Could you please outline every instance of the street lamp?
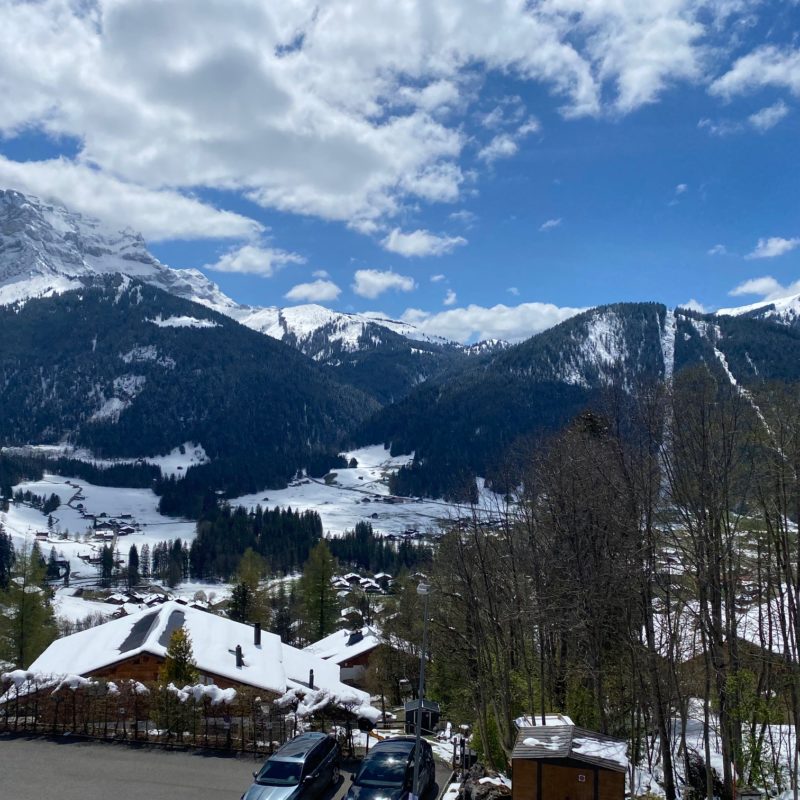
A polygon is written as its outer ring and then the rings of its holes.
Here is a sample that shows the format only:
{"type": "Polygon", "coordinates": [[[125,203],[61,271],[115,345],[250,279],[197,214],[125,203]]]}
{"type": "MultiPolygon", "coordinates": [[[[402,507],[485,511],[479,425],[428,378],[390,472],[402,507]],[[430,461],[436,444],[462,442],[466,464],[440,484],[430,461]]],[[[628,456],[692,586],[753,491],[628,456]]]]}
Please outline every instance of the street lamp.
{"type": "Polygon", "coordinates": [[[421,755],[421,733],[424,696],[425,664],[427,641],[428,601],[431,589],[430,585],[421,582],[417,587],[417,593],[424,597],[423,632],[422,647],[420,657],[420,662],[418,696],[418,704],[415,729],[415,753],[413,777],[413,794],[411,800],[419,800],[419,778],[421,755]]]}

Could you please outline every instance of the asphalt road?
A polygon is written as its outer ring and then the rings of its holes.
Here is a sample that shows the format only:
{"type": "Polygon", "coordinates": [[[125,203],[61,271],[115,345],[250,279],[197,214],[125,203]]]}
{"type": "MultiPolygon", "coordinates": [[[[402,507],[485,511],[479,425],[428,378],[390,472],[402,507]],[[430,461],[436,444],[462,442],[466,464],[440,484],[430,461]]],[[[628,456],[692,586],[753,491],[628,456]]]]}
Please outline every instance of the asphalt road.
{"type": "MultiPolygon", "coordinates": [[[[62,800],[180,800],[238,800],[252,781],[252,772],[262,762],[247,758],[230,758],[90,742],[17,738],[0,736],[0,800],[42,800],[47,797],[62,800]]],[[[342,800],[349,784],[349,773],[343,764],[344,779],[335,791],[331,790],[323,800],[342,800]]],[[[442,787],[449,771],[437,766],[437,777],[442,787]]]]}

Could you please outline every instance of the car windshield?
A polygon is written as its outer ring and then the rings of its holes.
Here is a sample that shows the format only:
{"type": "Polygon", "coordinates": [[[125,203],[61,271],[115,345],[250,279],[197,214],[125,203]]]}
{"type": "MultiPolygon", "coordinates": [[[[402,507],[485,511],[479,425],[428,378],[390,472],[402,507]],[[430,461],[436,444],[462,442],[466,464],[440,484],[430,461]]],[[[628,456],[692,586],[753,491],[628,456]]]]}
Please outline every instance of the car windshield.
{"type": "Polygon", "coordinates": [[[302,765],[296,762],[292,762],[277,760],[267,760],[255,779],[259,784],[274,785],[294,785],[299,784],[302,770],[302,765]]]}
{"type": "Polygon", "coordinates": [[[356,784],[366,786],[380,786],[392,788],[399,788],[403,786],[408,760],[408,754],[400,752],[384,752],[374,751],[364,761],[355,781],[356,784]]]}

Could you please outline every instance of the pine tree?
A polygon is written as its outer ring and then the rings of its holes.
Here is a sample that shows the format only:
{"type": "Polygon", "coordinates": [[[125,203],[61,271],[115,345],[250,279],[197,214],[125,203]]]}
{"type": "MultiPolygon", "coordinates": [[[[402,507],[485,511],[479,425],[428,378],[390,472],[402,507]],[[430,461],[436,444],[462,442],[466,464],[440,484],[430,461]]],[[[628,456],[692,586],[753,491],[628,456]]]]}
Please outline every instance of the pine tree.
{"type": "Polygon", "coordinates": [[[6,590],[0,592],[0,608],[4,610],[0,617],[0,660],[8,661],[25,670],[56,637],[56,627],[53,613],[49,603],[46,581],[46,568],[36,544],[29,551],[26,546],[17,554],[12,575],[6,590]]]}
{"type": "Polygon", "coordinates": [[[325,540],[321,540],[311,551],[304,567],[300,583],[304,610],[304,621],[306,634],[310,641],[316,641],[326,636],[334,630],[338,611],[337,597],[331,581],[335,571],[335,563],[325,540]]]}
{"type": "Polygon", "coordinates": [[[244,583],[237,583],[232,590],[228,608],[228,615],[230,619],[240,622],[245,622],[250,616],[250,612],[251,594],[248,585],[244,583]]]}
{"type": "Polygon", "coordinates": [[[127,582],[128,589],[131,589],[137,585],[140,579],[140,561],[138,552],[135,544],[132,544],[129,551],[128,559],[127,582]]]}
{"type": "Polygon", "coordinates": [[[104,545],[101,554],[101,560],[100,564],[101,570],[100,585],[105,588],[109,588],[112,584],[114,567],[114,555],[111,547],[104,545]]]}
{"type": "Polygon", "coordinates": [[[46,576],[48,580],[58,579],[60,571],[59,570],[57,554],[55,547],[52,547],[49,553],[46,576]]]}
{"type": "Polygon", "coordinates": [[[166,655],[166,659],[159,673],[160,681],[165,684],[172,683],[179,687],[196,683],[198,679],[197,666],[194,659],[191,637],[182,625],[172,633],[166,655]]]}
{"type": "Polygon", "coordinates": [[[140,573],[143,578],[149,578],[151,574],[150,549],[148,544],[144,544],[141,551],[139,565],[140,573]]]}
{"type": "Polygon", "coordinates": [[[15,553],[10,535],[6,533],[2,525],[0,525],[0,590],[7,589],[15,559],[15,553]]]}

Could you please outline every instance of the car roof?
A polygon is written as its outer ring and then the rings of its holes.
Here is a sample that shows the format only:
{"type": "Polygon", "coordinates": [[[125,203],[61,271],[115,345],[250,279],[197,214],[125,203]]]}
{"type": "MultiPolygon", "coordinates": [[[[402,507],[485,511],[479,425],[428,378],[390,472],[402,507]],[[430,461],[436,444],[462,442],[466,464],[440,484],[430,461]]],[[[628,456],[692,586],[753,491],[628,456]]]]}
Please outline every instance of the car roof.
{"type": "Polygon", "coordinates": [[[415,743],[415,737],[399,737],[383,740],[373,746],[371,752],[378,751],[404,752],[408,753],[413,750],[415,743]]]}
{"type": "Polygon", "coordinates": [[[299,735],[284,745],[271,757],[276,760],[290,760],[303,761],[309,752],[315,748],[321,741],[328,738],[327,734],[319,732],[310,732],[299,735]]]}

